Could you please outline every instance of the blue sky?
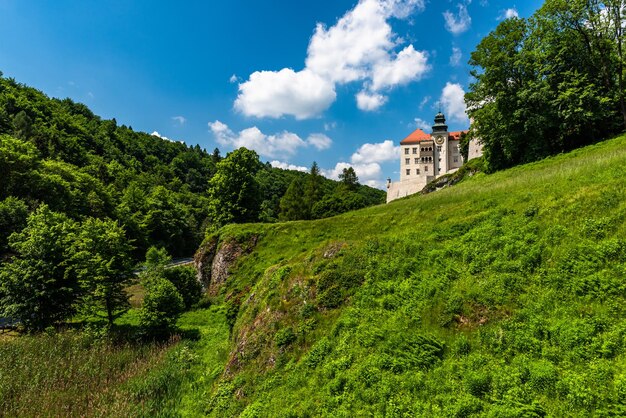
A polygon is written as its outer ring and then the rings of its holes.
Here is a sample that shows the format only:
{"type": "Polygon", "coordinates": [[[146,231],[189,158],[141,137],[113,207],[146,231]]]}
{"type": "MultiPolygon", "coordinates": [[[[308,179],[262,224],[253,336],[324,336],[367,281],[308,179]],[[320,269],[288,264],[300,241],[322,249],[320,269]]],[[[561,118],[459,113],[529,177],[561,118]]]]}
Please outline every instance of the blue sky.
{"type": "Polygon", "coordinates": [[[224,153],[243,145],[256,150],[263,160],[282,167],[308,168],[316,160],[327,176],[334,177],[346,166],[353,165],[362,183],[382,187],[386,178],[399,179],[398,142],[417,127],[428,128],[440,106],[446,114],[451,130],[467,129],[469,123],[464,114],[462,95],[471,81],[467,62],[477,43],[504,19],[511,16],[529,17],[543,2],[539,0],[327,0],[309,1],[275,0],[186,1],[57,1],[0,0],[0,69],[5,75],[37,88],[54,97],[68,97],[88,105],[95,113],[142,131],[210,149],[217,147],[224,153]]]}

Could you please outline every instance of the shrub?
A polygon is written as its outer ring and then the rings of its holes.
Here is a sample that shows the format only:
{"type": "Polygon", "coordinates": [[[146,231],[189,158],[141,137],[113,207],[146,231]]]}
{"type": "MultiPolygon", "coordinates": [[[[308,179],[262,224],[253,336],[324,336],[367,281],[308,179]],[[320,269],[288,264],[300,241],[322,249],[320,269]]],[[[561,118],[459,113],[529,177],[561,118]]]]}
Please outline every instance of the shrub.
{"type": "Polygon", "coordinates": [[[465,376],[465,380],[468,391],[474,396],[479,398],[485,396],[491,389],[492,378],[490,374],[485,371],[480,370],[478,371],[468,372],[465,376]]]}
{"type": "Polygon", "coordinates": [[[289,345],[296,340],[296,335],[290,327],[286,327],[279,330],[276,334],[274,339],[277,346],[280,347],[284,347],[289,345]]]}
{"type": "Polygon", "coordinates": [[[317,299],[318,303],[321,307],[331,309],[340,306],[343,301],[343,298],[341,290],[338,286],[333,286],[327,289],[326,289],[317,295],[317,299]]]}
{"type": "Polygon", "coordinates": [[[139,315],[140,319],[140,325],[149,333],[153,335],[167,334],[173,330],[177,320],[184,309],[183,299],[173,284],[169,281],[165,279],[152,279],[146,285],[146,292],[141,310],[139,315]]]}
{"type": "Polygon", "coordinates": [[[172,283],[183,298],[184,305],[187,310],[197,303],[198,303],[202,295],[202,287],[196,276],[195,270],[193,267],[185,266],[165,270],[164,272],[165,278],[172,283]]]}

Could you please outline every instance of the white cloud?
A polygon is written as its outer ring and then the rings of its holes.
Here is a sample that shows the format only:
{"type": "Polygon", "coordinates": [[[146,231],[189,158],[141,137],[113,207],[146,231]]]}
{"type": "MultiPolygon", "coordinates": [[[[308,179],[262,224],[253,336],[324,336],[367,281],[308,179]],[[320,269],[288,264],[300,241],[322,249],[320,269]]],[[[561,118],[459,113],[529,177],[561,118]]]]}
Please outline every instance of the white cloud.
{"type": "Polygon", "coordinates": [[[386,103],[388,99],[387,97],[378,93],[371,93],[364,91],[360,91],[356,96],[357,106],[360,110],[367,111],[375,111],[386,103]]]}
{"type": "Polygon", "coordinates": [[[235,108],[248,116],[279,118],[284,115],[292,115],[298,119],[307,119],[317,116],[331,105],[336,97],[335,89],[332,83],[309,70],[296,72],[291,69],[285,68],[278,72],[262,71],[251,74],[249,80],[239,85],[239,94],[235,102],[235,108]]]}
{"type": "Polygon", "coordinates": [[[345,168],[352,167],[355,171],[361,184],[366,184],[372,187],[384,188],[386,182],[383,178],[381,163],[393,161],[397,161],[400,155],[400,147],[395,145],[392,140],[386,140],[380,143],[366,143],[360,146],[352,155],[349,162],[337,162],[334,168],[320,170],[325,177],[337,180],[345,168]]]}
{"type": "Polygon", "coordinates": [[[152,131],[151,135],[167,141],[174,142],[184,143],[184,141],[177,141],[169,138],[160,134],[156,131],[152,131]]]}
{"type": "Polygon", "coordinates": [[[307,138],[306,142],[314,147],[318,150],[325,150],[331,147],[333,141],[329,137],[323,134],[319,133],[313,133],[307,138]]]}
{"type": "Polygon", "coordinates": [[[217,142],[221,145],[236,148],[244,147],[255,150],[260,155],[271,158],[289,157],[293,155],[301,148],[312,146],[319,150],[328,149],[332,144],[332,140],[324,134],[311,134],[305,141],[296,134],[291,132],[285,131],[272,135],[268,135],[262,132],[259,128],[255,126],[241,130],[237,133],[234,132],[225,124],[217,120],[214,122],[209,122],[208,127],[213,134],[217,142]]]}
{"type": "Polygon", "coordinates": [[[325,176],[332,179],[338,179],[344,168],[352,167],[355,171],[359,179],[359,182],[374,187],[382,188],[386,182],[382,178],[382,169],[380,163],[397,160],[400,154],[400,147],[394,145],[394,141],[388,140],[381,143],[367,143],[358,148],[356,152],[351,155],[351,162],[338,162],[333,169],[322,169],[321,173],[325,176]]]}
{"type": "Polygon", "coordinates": [[[416,51],[412,45],[409,45],[398,54],[395,60],[390,61],[384,60],[374,65],[373,69],[371,89],[375,91],[385,88],[406,84],[411,81],[418,80],[427,73],[430,68],[425,52],[416,51]]]}
{"type": "Polygon", "coordinates": [[[422,110],[427,103],[431,100],[431,96],[425,96],[420,103],[418,107],[420,111],[421,110],[422,110]]]}
{"type": "Polygon", "coordinates": [[[329,131],[334,129],[337,127],[337,123],[333,121],[333,122],[324,123],[324,129],[325,131],[329,131]]]}
{"type": "Polygon", "coordinates": [[[299,166],[275,160],[270,162],[271,166],[276,168],[280,168],[286,170],[292,170],[304,172],[308,172],[308,168],[307,167],[299,166]]]}
{"type": "Polygon", "coordinates": [[[467,10],[467,5],[460,3],[457,4],[458,10],[458,14],[455,14],[449,11],[444,12],[443,14],[445,21],[445,28],[450,32],[455,35],[460,34],[468,30],[471,25],[471,18],[467,10]]]}
{"type": "Polygon", "coordinates": [[[499,20],[504,20],[512,18],[517,18],[520,16],[515,8],[510,8],[503,11],[502,15],[499,16],[499,20]]]}
{"type": "Polygon", "coordinates": [[[171,119],[176,122],[181,126],[185,124],[187,120],[184,116],[175,116],[171,118],[171,119]]]}
{"type": "Polygon", "coordinates": [[[164,136],[160,135],[157,131],[154,131],[150,134],[153,136],[170,141],[171,141],[170,139],[164,136]]]}
{"type": "Polygon", "coordinates": [[[465,92],[460,84],[448,82],[441,92],[440,102],[448,119],[460,122],[467,122],[468,120],[466,112],[466,107],[464,99],[465,92]]]}
{"type": "Polygon", "coordinates": [[[219,121],[215,121],[207,124],[220,145],[236,148],[245,147],[249,149],[253,149],[261,155],[272,158],[290,156],[296,153],[299,148],[306,146],[306,143],[297,135],[293,133],[285,131],[275,135],[267,135],[260,131],[256,126],[242,130],[237,133],[233,132],[228,126],[219,121]]]}
{"type": "Polygon", "coordinates": [[[452,53],[450,57],[450,65],[455,67],[460,65],[462,57],[462,53],[460,48],[456,47],[452,47],[452,53]]]}
{"type": "Polygon", "coordinates": [[[372,187],[379,187],[383,183],[380,179],[382,175],[382,171],[381,166],[377,163],[356,164],[344,162],[338,162],[334,168],[319,170],[323,175],[328,178],[337,180],[342,172],[344,168],[352,167],[357,175],[360,183],[365,184],[372,185],[372,187]]]}
{"type": "Polygon", "coordinates": [[[379,89],[390,88],[419,79],[429,70],[426,53],[415,49],[412,45],[405,46],[397,55],[395,50],[403,41],[392,29],[388,21],[393,18],[404,19],[414,12],[424,10],[425,0],[360,0],[356,6],[347,12],[331,27],[318,24],[308,46],[305,68],[297,72],[288,68],[277,71],[258,71],[251,74],[248,80],[239,85],[239,93],[235,103],[236,109],[249,116],[277,118],[289,114],[299,119],[306,119],[318,116],[336,100],[335,88],[337,84],[361,82],[364,90],[369,90],[370,99],[362,109],[371,110],[384,104],[379,94],[375,102],[371,99],[379,89]]]}
{"type": "Polygon", "coordinates": [[[428,131],[431,129],[432,125],[432,124],[420,118],[416,118],[414,119],[415,125],[416,127],[423,130],[424,131],[428,131]]]}
{"type": "Polygon", "coordinates": [[[234,74],[229,78],[229,82],[232,84],[233,84],[239,81],[239,79],[236,74],[234,74]]]}
{"type": "Polygon", "coordinates": [[[362,145],[351,157],[352,164],[362,164],[377,163],[396,160],[399,158],[400,152],[400,147],[394,145],[394,141],[387,140],[381,143],[376,143],[372,144],[368,143],[362,145]]]}

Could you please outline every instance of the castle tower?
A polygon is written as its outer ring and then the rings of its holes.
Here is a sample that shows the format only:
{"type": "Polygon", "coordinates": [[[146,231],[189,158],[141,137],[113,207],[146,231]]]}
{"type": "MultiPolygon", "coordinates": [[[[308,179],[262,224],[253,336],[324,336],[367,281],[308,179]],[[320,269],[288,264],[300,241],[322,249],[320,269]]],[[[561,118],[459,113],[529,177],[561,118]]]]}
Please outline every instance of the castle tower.
{"type": "Polygon", "coordinates": [[[449,143],[448,142],[449,136],[448,127],[446,124],[445,117],[440,111],[435,117],[435,123],[432,128],[432,138],[435,143],[435,160],[434,175],[437,176],[447,173],[449,169],[448,152],[449,143]]]}

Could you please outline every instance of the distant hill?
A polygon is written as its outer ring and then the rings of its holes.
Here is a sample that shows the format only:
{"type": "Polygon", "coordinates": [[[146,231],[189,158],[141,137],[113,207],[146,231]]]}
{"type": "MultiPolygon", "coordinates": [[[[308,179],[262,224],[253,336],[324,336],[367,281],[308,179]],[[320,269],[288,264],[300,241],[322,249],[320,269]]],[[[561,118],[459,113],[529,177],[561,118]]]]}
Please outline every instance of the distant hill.
{"type": "MultiPolygon", "coordinates": [[[[147,248],[153,245],[164,246],[173,256],[188,256],[198,247],[206,229],[214,227],[218,221],[211,216],[210,182],[224,158],[217,149],[210,153],[200,147],[170,141],[117,124],[116,120],[102,120],[86,106],[68,99],[61,100],[48,97],[41,92],[0,75],[0,225],[7,225],[0,229],[0,255],[7,250],[7,236],[25,225],[26,212],[18,209],[25,207],[30,211],[43,202],[54,211],[62,212],[75,219],[91,217],[116,219],[123,225],[135,248],[136,258],[142,258],[147,248]]],[[[228,219],[232,222],[256,221],[275,222],[281,215],[280,201],[295,178],[306,182],[309,174],[278,169],[259,162],[254,174],[255,192],[253,204],[245,219],[234,216],[228,219]]],[[[316,217],[330,216],[349,210],[384,202],[384,192],[357,184],[354,194],[357,198],[340,204],[324,205],[315,213],[316,217]]],[[[339,182],[320,178],[316,199],[332,203],[339,182]]]]}
{"type": "Polygon", "coordinates": [[[190,383],[180,389],[184,402],[176,407],[192,415],[301,417],[310,416],[477,416],[510,417],[568,416],[618,416],[626,411],[626,135],[615,139],[491,175],[479,173],[448,189],[322,220],[273,224],[231,225],[208,237],[195,257],[215,307],[182,320],[183,325],[193,329],[221,318],[231,325],[231,336],[203,331],[201,339],[190,346],[198,359],[190,370],[190,383]],[[228,347],[226,351],[212,352],[212,346],[228,347]]]}

